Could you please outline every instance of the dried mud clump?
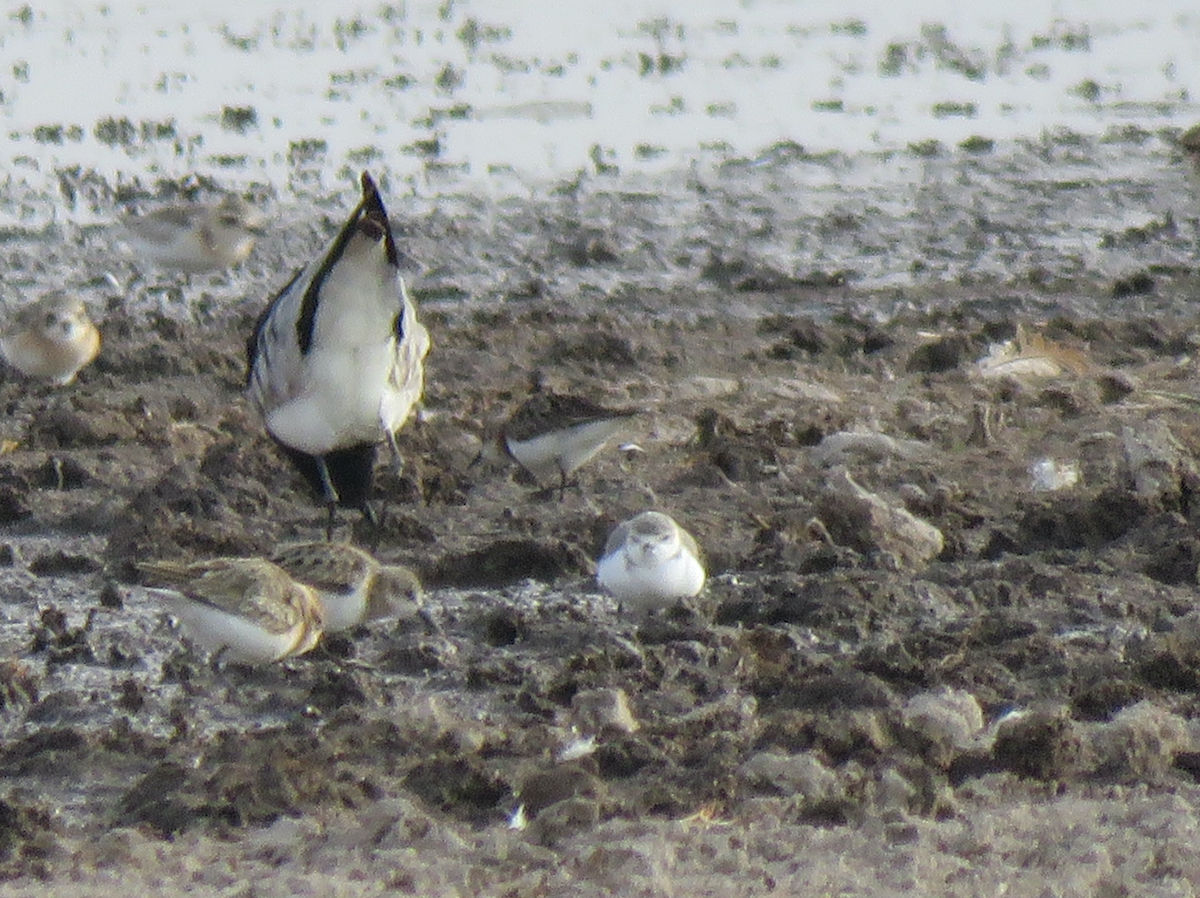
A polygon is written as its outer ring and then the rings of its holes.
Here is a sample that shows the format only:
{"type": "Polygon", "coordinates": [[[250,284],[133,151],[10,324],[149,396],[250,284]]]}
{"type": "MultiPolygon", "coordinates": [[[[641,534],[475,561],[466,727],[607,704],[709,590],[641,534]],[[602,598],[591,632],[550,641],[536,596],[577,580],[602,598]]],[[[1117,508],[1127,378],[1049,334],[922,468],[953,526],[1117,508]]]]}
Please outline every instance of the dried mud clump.
{"type": "Polygon", "coordinates": [[[37,880],[49,879],[51,875],[51,863],[60,853],[56,827],[51,813],[47,810],[15,804],[7,800],[0,800],[0,880],[10,880],[28,877],[37,880]]]}
{"type": "Polygon", "coordinates": [[[1077,772],[1081,757],[1081,738],[1067,710],[1063,708],[1046,708],[1015,716],[1001,724],[996,735],[993,751],[995,757],[1001,765],[1021,775],[1043,780],[1066,779],[1077,772]]]}

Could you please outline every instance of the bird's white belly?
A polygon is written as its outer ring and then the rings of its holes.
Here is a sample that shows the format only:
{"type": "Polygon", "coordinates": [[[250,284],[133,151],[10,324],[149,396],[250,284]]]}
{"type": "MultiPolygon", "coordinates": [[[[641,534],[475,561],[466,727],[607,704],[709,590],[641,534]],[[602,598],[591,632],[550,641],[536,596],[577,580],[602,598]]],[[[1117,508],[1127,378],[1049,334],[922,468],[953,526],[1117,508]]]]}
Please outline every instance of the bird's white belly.
{"type": "Polygon", "coordinates": [[[705,572],[699,561],[687,552],[681,552],[667,559],[658,560],[637,558],[623,548],[601,559],[597,568],[597,581],[620,601],[645,605],[668,602],[698,594],[705,583],[705,572]]]}
{"type": "Polygon", "coordinates": [[[569,475],[596,455],[624,424],[624,420],[602,420],[557,430],[523,441],[508,440],[508,448],[514,459],[538,479],[545,479],[562,474],[569,475]]]}
{"type": "Polygon", "coordinates": [[[305,360],[302,387],[293,398],[269,411],[266,417],[267,429],[283,444],[311,455],[322,455],[336,449],[380,440],[382,436],[381,409],[392,357],[392,345],[389,340],[386,344],[338,350],[327,349],[312,352],[305,360]]]}
{"type": "Polygon", "coordinates": [[[200,602],[194,601],[169,590],[153,590],[165,599],[171,614],[176,617],[185,634],[199,646],[211,652],[223,651],[222,660],[251,664],[267,664],[285,657],[296,648],[299,628],[292,628],[283,632],[273,632],[249,619],[200,602]]]}

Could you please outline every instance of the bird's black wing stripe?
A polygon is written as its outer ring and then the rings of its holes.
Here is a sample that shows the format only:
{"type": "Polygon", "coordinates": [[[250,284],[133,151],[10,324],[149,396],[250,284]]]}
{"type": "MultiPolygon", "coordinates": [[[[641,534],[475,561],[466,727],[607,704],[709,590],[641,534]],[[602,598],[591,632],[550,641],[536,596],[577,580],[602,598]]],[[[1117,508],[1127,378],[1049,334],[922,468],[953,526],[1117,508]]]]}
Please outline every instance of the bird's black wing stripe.
{"type": "Polygon", "coordinates": [[[262,333],[273,313],[280,298],[286,294],[295,283],[304,270],[301,266],[292,276],[288,282],[276,296],[258,316],[246,345],[247,361],[246,388],[250,386],[254,376],[254,369],[260,354],[267,352],[262,342],[262,333]]]}
{"type": "Polygon", "coordinates": [[[302,355],[307,355],[311,347],[321,288],[326,277],[339,260],[350,240],[356,232],[359,221],[368,202],[367,184],[369,183],[376,202],[380,202],[369,177],[364,180],[364,195],[341,229],[307,287],[302,300],[296,323],[296,330],[299,348],[302,355]]]}

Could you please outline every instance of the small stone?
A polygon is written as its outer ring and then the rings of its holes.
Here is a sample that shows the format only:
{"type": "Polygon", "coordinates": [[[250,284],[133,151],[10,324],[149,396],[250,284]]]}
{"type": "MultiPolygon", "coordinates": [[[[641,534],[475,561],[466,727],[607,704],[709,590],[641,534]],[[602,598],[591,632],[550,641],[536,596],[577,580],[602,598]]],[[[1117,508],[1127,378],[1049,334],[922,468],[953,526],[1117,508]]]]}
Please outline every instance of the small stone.
{"type": "Polygon", "coordinates": [[[578,692],[572,699],[572,707],[578,727],[581,731],[600,735],[613,733],[626,735],[634,733],[639,729],[639,725],[633,715],[626,692],[619,688],[600,688],[578,692]]]}
{"type": "Polygon", "coordinates": [[[892,556],[900,566],[919,569],[939,555],[944,547],[944,537],[939,529],[916,517],[902,507],[890,504],[876,494],[870,493],[853,480],[844,467],[837,467],[830,474],[819,500],[819,517],[835,540],[865,553],[878,553],[892,556]]]}
{"type": "Polygon", "coordinates": [[[902,710],[902,719],[907,733],[930,762],[942,768],[947,768],[957,755],[971,747],[983,729],[984,722],[982,709],[974,696],[966,691],[946,688],[936,692],[921,693],[912,697],[902,710]]]}

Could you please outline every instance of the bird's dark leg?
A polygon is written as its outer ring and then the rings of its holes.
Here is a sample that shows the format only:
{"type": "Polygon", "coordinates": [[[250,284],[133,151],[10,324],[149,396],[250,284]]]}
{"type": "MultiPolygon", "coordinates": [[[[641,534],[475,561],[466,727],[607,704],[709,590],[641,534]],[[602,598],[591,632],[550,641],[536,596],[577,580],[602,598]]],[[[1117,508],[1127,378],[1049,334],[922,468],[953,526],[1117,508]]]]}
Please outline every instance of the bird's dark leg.
{"type": "Polygon", "coordinates": [[[385,436],[391,452],[396,472],[396,476],[399,478],[403,476],[405,464],[397,443],[395,432],[385,427],[385,436]]]}
{"type": "MultiPolygon", "coordinates": [[[[395,432],[385,426],[384,430],[386,441],[390,450],[396,475],[398,482],[402,479],[405,467],[405,463],[397,443],[395,432]]],[[[389,504],[386,492],[381,501],[381,510],[378,518],[372,520],[376,527],[377,534],[381,531],[389,509],[389,504]]]]}
{"type": "Polygon", "coordinates": [[[326,542],[332,542],[334,526],[336,522],[336,512],[338,500],[338,494],[332,483],[326,462],[323,456],[317,456],[315,460],[322,487],[322,493],[328,509],[328,516],[326,526],[326,542]]]}
{"type": "Polygon", "coordinates": [[[568,474],[565,468],[560,468],[559,502],[564,501],[565,493],[568,486],[568,474]]]}
{"type": "Polygon", "coordinates": [[[361,509],[364,519],[372,527],[372,537],[369,549],[373,552],[378,550],[381,540],[388,510],[386,499],[382,499],[381,504],[381,511],[377,514],[369,502],[364,502],[361,509]]]}
{"type": "Polygon", "coordinates": [[[211,654],[209,661],[210,669],[215,673],[219,673],[221,669],[223,659],[229,650],[229,645],[222,645],[216,652],[211,654]]]}

